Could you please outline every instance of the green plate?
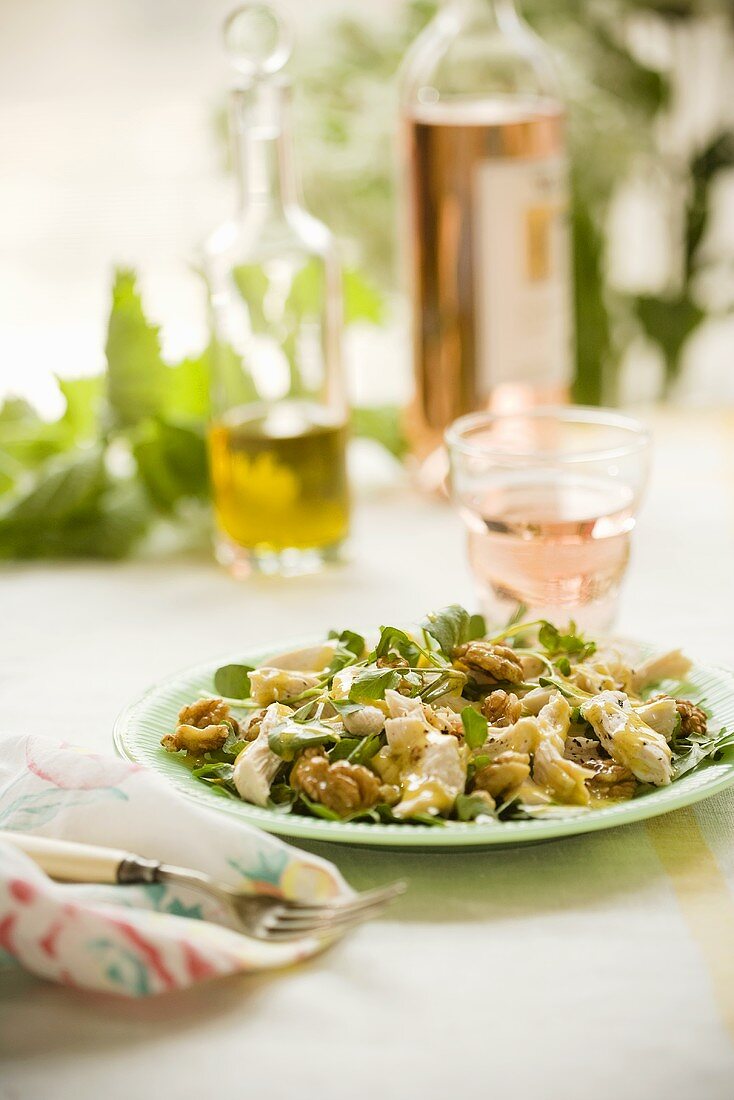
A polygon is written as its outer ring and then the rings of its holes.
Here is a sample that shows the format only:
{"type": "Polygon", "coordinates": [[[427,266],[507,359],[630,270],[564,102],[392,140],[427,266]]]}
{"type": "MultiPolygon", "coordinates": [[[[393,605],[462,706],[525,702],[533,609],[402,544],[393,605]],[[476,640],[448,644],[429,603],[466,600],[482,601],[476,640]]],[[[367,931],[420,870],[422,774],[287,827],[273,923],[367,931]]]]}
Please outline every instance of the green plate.
{"type": "MultiPolygon", "coordinates": [[[[734,753],[701,767],[668,786],[626,802],[591,811],[563,810],[549,818],[501,823],[448,823],[444,826],[381,824],[329,821],[293,814],[282,814],[223,797],[193,777],[181,758],[166,752],[160,745],[161,736],[173,729],[179,709],[203,692],[212,692],[214,671],[223,663],[238,662],[256,666],[263,663],[269,654],[253,649],[191,668],[150,689],[119,716],[114,729],[115,746],[124,757],[153,769],[191,799],[275,834],[315,841],[396,848],[429,849],[505,846],[539,842],[632,823],[686,806],[725,789],[734,782],[734,753]]],[[[724,669],[696,664],[689,677],[691,697],[704,699],[712,714],[709,728],[734,727],[734,674],[724,669]]],[[[300,639],[271,650],[272,654],[315,641],[300,639]]],[[[639,645],[636,650],[645,657],[654,651],[652,647],[639,645]]]]}

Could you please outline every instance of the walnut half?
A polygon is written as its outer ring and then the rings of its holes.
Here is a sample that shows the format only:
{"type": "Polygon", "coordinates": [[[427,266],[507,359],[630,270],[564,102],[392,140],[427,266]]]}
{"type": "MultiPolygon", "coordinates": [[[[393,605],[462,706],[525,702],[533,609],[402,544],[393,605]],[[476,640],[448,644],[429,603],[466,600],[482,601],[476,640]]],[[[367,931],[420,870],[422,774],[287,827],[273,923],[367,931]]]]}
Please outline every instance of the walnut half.
{"type": "Polygon", "coordinates": [[[486,717],[490,726],[508,727],[518,721],[522,713],[522,706],[517,697],[514,693],[508,693],[500,688],[491,692],[483,701],[481,707],[482,714],[486,717]]]}
{"type": "Polygon", "coordinates": [[[675,699],[676,710],[680,716],[681,722],[680,730],[683,735],[703,735],[707,732],[708,720],[706,714],[701,708],[689,700],[681,699],[675,699]]]}
{"type": "Polygon", "coordinates": [[[331,763],[319,749],[311,749],[304,752],[296,761],[290,773],[290,783],[294,790],[303,792],[308,798],[323,805],[341,817],[347,816],[368,809],[380,800],[381,785],[378,777],[365,766],[342,760],[331,763]]]}
{"type": "Polygon", "coordinates": [[[238,723],[230,715],[229,706],[220,698],[204,698],[183,707],[179,713],[177,726],[174,732],[163,737],[160,742],[167,751],[172,752],[184,750],[193,756],[220,749],[225,743],[232,727],[237,733],[239,729],[238,723]]]}
{"type": "Polygon", "coordinates": [[[464,671],[483,673],[488,678],[496,682],[505,681],[512,683],[520,683],[524,677],[522,662],[517,653],[509,647],[482,641],[472,641],[454,648],[452,656],[456,667],[464,671]]]}

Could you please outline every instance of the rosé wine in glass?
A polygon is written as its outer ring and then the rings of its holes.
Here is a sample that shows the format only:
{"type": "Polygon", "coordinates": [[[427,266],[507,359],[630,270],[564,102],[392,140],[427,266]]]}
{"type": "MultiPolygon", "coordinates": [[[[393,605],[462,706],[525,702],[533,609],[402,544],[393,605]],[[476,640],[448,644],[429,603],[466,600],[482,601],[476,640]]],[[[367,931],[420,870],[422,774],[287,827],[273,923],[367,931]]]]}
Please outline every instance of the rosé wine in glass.
{"type": "Polygon", "coordinates": [[[620,588],[629,559],[630,538],[649,467],[649,435],[638,422],[603,409],[545,409],[506,415],[478,414],[460,419],[448,430],[452,496],[467,527],[469,560],[483,610],[492,622],[504,622],[523,604],[531,617],[545,617],[561,625],[573,617],[584,629],[603,630],[610,627],[615,616],[620,588]]]}

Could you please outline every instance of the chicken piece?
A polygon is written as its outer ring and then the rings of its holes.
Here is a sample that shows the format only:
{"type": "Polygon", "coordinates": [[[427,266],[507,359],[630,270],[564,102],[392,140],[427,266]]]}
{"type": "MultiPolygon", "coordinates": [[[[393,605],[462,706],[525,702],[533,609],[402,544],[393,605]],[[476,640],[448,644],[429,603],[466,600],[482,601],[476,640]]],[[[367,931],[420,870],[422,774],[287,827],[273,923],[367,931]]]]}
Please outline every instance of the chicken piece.
{"type": "Polygon", "coordinates": [[[423,705],[420,699],[406,696],[395,690],[391,689],[386,689],[384,698],[388,713],[391,718],[401,717],[409,715],[424,717],[423,705]]]}
{"type": "Polygon", "coordinates": [[[345,817],[368,809],[380,801],[382,788],[378,777],[367,767],[344,760],[331,763],[321,749],[307,749],[296,761],[290,773],[290,783],[294,790],[301,791],[310,799],[323,805],[341,817],[345,817]]]}
{"type": "Polygon", "coordinates": [[[396,816],[407,818],[419,813],[448,814],[452,808],[456,798],[464,789],[466,777],[466,749],[455,737],[440,732],[429,723],[421,700],[405,697],[389,689],[384,696],[391,716],[385,722],[386,745],[371,762],[385,782],[400,787],[401,797],[393,811],[396,816]]]}
{"type": "Polygon", "coordinates": [[[352,685],[359,674],[363,669],[352,666],[348,666],[338,671],[333,677],[330,691],[330,695],[337,700],[344,700],[348,699],[352,685]]]}
{"type": "Polygon", "coordinates": [[[424,712],[429,723],[441,732],[450,734],[460,739],[463,739],[464,733],[463,725],[460,714],[449,707],[444,706],[432,707],[429,705],[424,705],[424,712]]]}
{"type": "Polygon", "coordinates": [[[269,658],[267,662],[267,667],[300,672],[324,672],[328,667],[333,659],[336,647],[336,640],[329,640],[316,645],[285,652],[269,658]]]}
{"type": "Polygon", "coordinates": [[[632,672],[619,650],[613,648],[597,652],[572,668],[569,680],[583,691],[593,694],[597,694],[605,690],[620,690],[625,691],[631,686],[632,672]]]}
{"type": "Polygon", "coordinates": [[[679,712],[675,700],[666,696],[659,696],[655,699],[651,700],[644,705],[635,707],[636,714],[649,726],[664,737],[666,741],[670,741],[679,723],[679,712]]]}
{"type": "Polygon", "coordinates": [[[535,751],[533,763],[533,779],[537,785],[548,788],[556,799],[562,803],[584,805],[589,803],[589,795],[584,782],[593,774],[575,762],[564,757],[566,737],[570,724],[570,708],[566,699],[557,693],[540,712],[537,721],[541,735],[535,751]]]}
{"type": "Polygon", "coordinates": [[[582,717],[591,724],[603,747],[612,758],[629,769],[638,780],[658,786],[670,784],[672,770],[671,751],[663,735],[650,728],[635,711],[620,701],[619,693],[604,692],[582,704],[581,711],[582,717]]]}
{"type": "Polygon", "coordinates": [[[525,716],[530,715],[536,717],[556,692],[552,687],[539,687],[533,689],[524,695],[520,701],[521,707],[521,714],[525,716]]]}
{"type": "Polygon", "coordinates": [[[397,817],[408,818],[418,813],[449,814],[458,795],[464,791],[466,776],[466,763],[457,739],[451,736],[432,731],[426,735],[426,742],[418,759],[414,761],[408,756],[405,767],[401,769],[400,782],[402,797],[392,811],[397,817]]]}
{"type": "Polygon", "coordinates": [[[574,666],[568,678],[570,682],[582,691],[592,694],[598,694],[603,691],[610,690],[617,690],[618,686],[614,677],[606,666],[598,662],[592,664],[584,663],[574,666]]]}
{"type": "Polygon", "coordinates": [[[489,694],[482,702],[481,711],[486,718],[490,727],[504,727],[514,724],[521,716],[523,707],[514,693],[508,693],[501,689],[497,689],[489,694]]]}
{"type": "Polygon", "coordinates": [[[385,715],[377,706],[366,705],[350,713],[342,715],[343,726],[350,735],[362,738],[379,734],[385,726],[385,715]]]}
{"type": "Polygon", "coordinates": [[[230,726],[223,724],[218,724],[201,727],[183,723],[177,726],[173,734],[167,734],[161,740],[162,746],[169,752],[177,752],[184,749],[190,755],[200,755],[207,752],[221,749],[230,733],[230,726]]]}
{"type": "Polygon", "coordinates": [[[501,682],[520,683],[524,677],[522,661],[516,652],[509,647],[482,641],[474,641],[457,646],[452,653],[454,665],[457,669],[474,675],[479,674],[479,679],[488,682],[501,682]]]}
{"type": "Polygon", "coordinates": [[[233,775],[233,781],[238,793],[243,800],[260,806],[266,806],[273,779],[284,761],[270,750],[268,739],[270,732],[294,711],[290,707],[275,702],[269,705],[261,721],[258,736],[244,748],[236,758],[233,775]]]}
{"type": "Polygon", "coordinates": [[[528,754],[505,750],[490,763],[476,773],[474,777],[474,788],[488,793],[495,799],[505,798],[510,796],[518,786],[530,776],[530,758],[528,754]]]}
{"type": "Polygon", "coordinates": [[[527,716],[521,718],[512,725],[504,728],[494,728],[489,731],[487,739],[479,751],[482,755],[489,755],[492,760],[496,759],[502,752],[511,751],[524,754],[533,754],[541,737],[537,717],[527,716]]]}
{"type": "Polygon", "coordinates": [[[632,690],[638,694],[646,687],[666,679],[681,680],[687,675],[691,667],[691,662],[680,650],[676,649],[647,659],[637,666],[632,676],[632,690]]]}
{"type": "Polygon", "coordinates": [[[319,685],[321,679],[319,675],[305,671],[290,671],[268,666],[263,666],[250,673],[251,694],[255,702],[262,706],[266,706],[274,702],[286,700],[295,698],[308,689],[319,685]]]}
{"type": "Polygon", "coordinates": [[[573,761],[565,758],[556,743],[546,738],[540,742],[536,750],[533,763],[533,780],[540,786],[549,789],[556,800],[565,804],[587,805],[591,799],[586,786],[586,781],[593,776],[593,772],[573,761]]]}

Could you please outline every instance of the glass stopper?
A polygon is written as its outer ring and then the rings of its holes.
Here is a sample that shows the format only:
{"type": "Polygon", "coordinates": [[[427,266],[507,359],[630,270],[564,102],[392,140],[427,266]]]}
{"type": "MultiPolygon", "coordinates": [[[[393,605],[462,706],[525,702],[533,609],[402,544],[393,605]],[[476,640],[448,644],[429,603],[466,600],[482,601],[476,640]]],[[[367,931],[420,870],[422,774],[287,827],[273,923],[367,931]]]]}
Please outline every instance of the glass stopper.
{"type": "Polygon", "coordinates": [[[276,73],[284,67],[291,53],[292,41],[290,30],[269,4],[254,2],[241,5],[228,16],[224,24],[224,41],[231,63],[240,76],[253,80],[276,73]]]}

